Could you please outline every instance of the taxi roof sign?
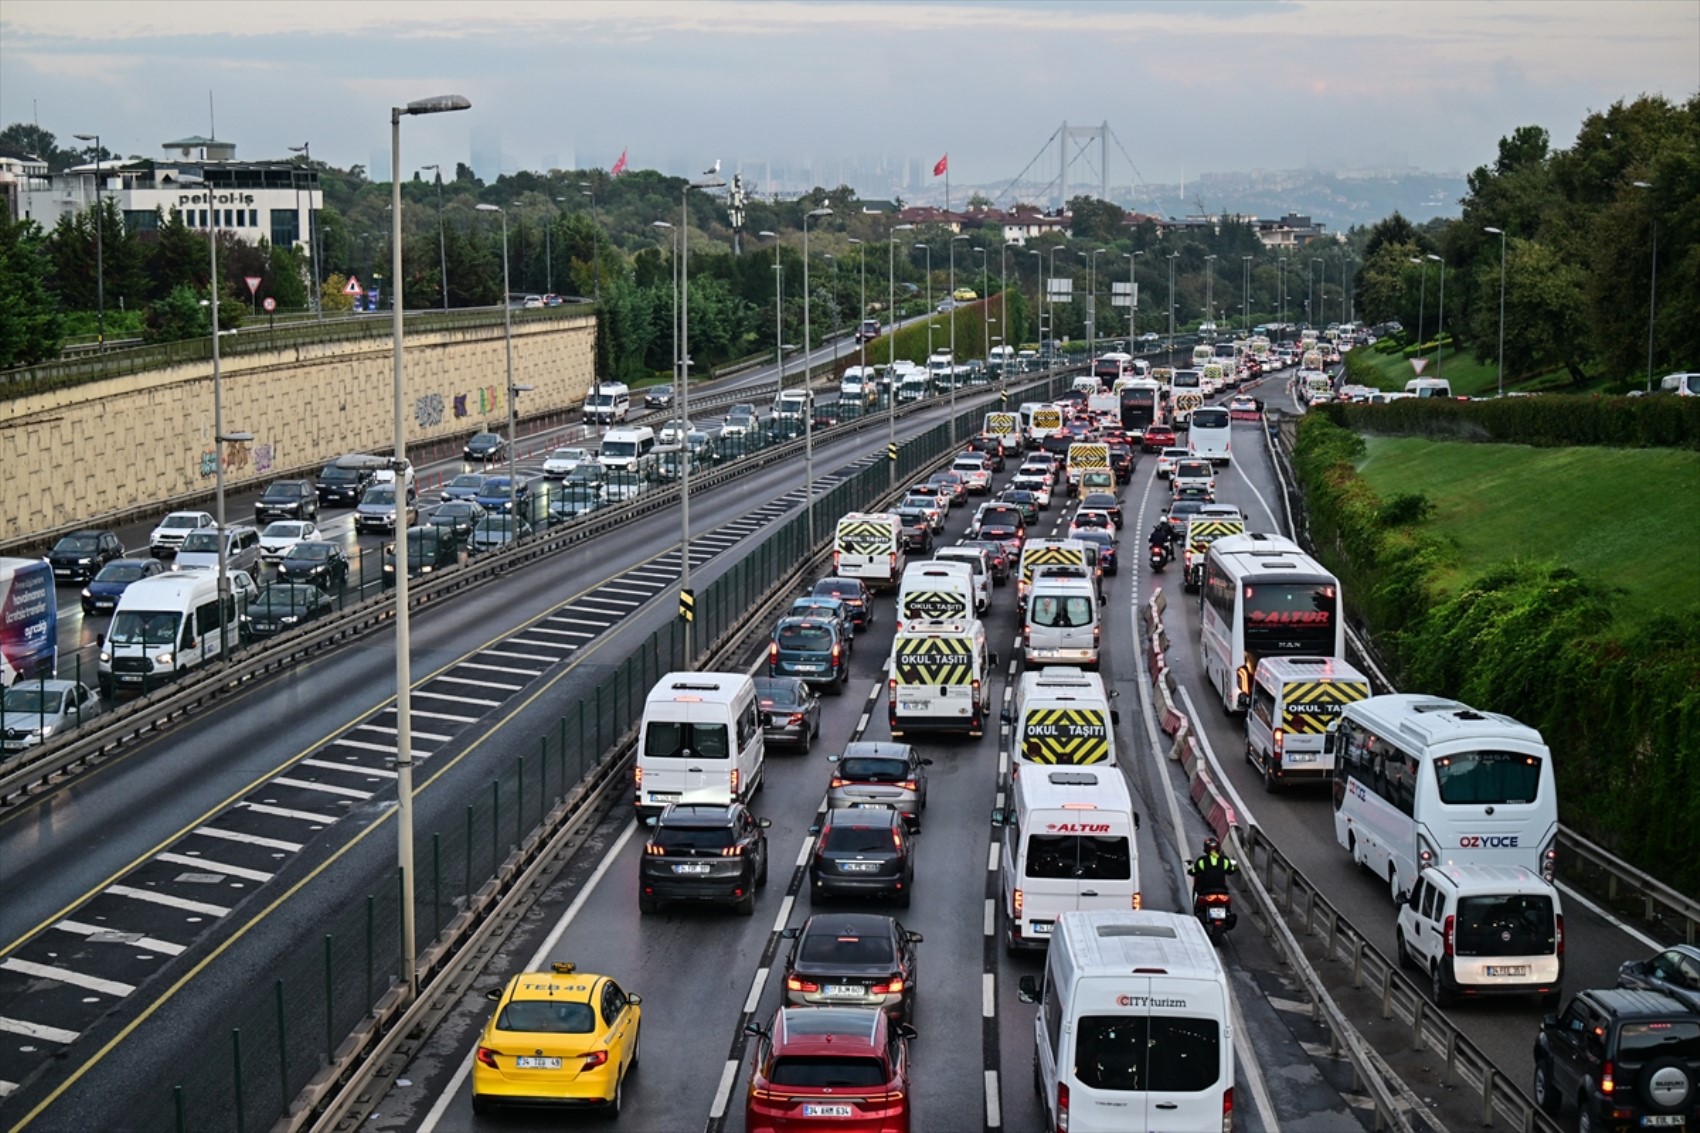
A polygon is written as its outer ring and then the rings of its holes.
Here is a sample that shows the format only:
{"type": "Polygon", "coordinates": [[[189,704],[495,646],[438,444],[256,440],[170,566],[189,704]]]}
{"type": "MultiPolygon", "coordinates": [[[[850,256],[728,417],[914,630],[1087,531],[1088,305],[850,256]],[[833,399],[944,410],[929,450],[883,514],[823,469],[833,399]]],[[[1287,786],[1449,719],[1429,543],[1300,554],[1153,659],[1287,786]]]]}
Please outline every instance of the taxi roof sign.
{"type": "Polygon", "coordinates": [[[576,963],[570,962],[554,961],[551,965],[551,969],[554,973],[564,975],[573,974],[576,970],[576,963]]]}

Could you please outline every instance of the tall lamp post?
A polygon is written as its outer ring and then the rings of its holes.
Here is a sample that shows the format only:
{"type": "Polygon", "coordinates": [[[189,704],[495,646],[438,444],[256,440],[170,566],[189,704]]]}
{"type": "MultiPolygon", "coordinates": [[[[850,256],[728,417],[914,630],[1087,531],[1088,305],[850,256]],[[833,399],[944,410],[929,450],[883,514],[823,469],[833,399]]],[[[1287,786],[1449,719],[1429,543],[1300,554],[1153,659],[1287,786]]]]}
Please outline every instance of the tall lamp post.
{"type": "Polygon", "coordinates": [[[1207,294],[1206,311],[1206,321],[1213,325],[1215,321],[1214,314],[1213,292],[1214,276],[1214,262],[1219,258],[1217,254],[1209,254],[1205,258],[1207,294]]]}
{"type": "Polygon", "coordinates": [[[1168,261],[1168,363],[1173,363],[1175,325],[1174,281],[1175,265],[1180,253],[1174,250],[1166,257],[1168,261]]]}
{"type": "MultiPolygon", "coordinates": [[[[1648,335],[1646,382],[1646,393],[1651,394],[1652,388],[1653,361],[1656,303],[1657,251],[1657,211],[1651,213],[1651,240],[1649,300],[1648,335]]],[[[1634,181],[1632,186],[1644,190],[1651,190],[1655,187],[1650,182],[1634,181]]]]}
{"type": "Polygon", "coordinates": [[[1137,285],[1135,272],[1138,258],[1144,255],[1143,249],[1122,255],[1129,262],[1129,354],[1138,350],[1137,327],[1137,285]]]}
{"type": "MultiPolygon", "coordinates": [[[[309,247],[312,281],[313,287],[310,305],[317,318],[322,318],[322,298],[320,294],[318,242],[318,233],[315,211],[312,206],[312,186],[318,180],[315,174],[309,181],[309,206],[307,212],[307,240],[309,247]]],[[[310,152],[310,142],[304,142],[299,146],[289,146],[290,152],[302,154],[308,173],[313,174],[310,152]]],[[[439,173],[439,216],[441,219],[441,186],[439,173]]]]}
{"type": "Polygon", "coordinates": [[[398,863],[403,875],[401,921],[402,951],[402,977],[406,980],[408,999],[416,997],[418,989],[415,930],[413,826],[413,752],[411,746],[411,693],[407,545],[404,519],[407,505],[405,480],[406,444],[404,429],[404,359],[401,171],[401,122],[403,117],[470,109],[470,101],[463,96],[447,95],[409,102],[405,107],[391,107],[391,256],[392,277],[393,465],[398,496],[398,537],[395,544],[396,702],[397,725],[398,863]]]}
{"type": "Polygon", "coordinates": [[[864,374],[866,373],[866,339],[861,332],[861,320],[866,317],[867,309],[866,296],[865,243],[860,238],[850,237],[848,243],[858,248],[858,258],[860,273],[860,306],[856,321],[859,356],[859,364],[864,374]]]}
{"type": "Polygon", "coordinates": [[[208,305],[212,343],[212,364],[214,407],[215,474],[215,530],[217,538],[217,589],[219,597],[219,626],[220,656],[225,658],[229,654],[228,621],[230,610],[230,591],[225,542],[226,519],[225,500],[225,459],[224,444],[253,441],[252,433],[226,433],[223,425],[221,368],[219,347],[217,221],[208,229],[210,277],[208,305]]]}
{"type": "Polygon", "coordinates": [[[986,247],[976,247],[972,250],[981,258],[982,276],[981,301],[983,305],[983,315],[982,354],[986,361],[990,362],[991,337],[991,324],[989,294],[989,257],[986,247]]]}
{"type": "Polygon", "coordinates": [[[809,220],[834,215],[831,208],[823,206],[805,213],[803,221],[804,313],[804,414],[806,491],[805,495],[808,548],[811,556],[816,544],[815,526],[812,425],[814,417],[811,378],[811,342],[809,278],[810,270],[808,246],[809,220]]]}
{"type": "MultiPolygon", "coordinates": [[[[432,170],[435,174],[437,205],[437,211],[439,222],[439,241],[441,288],[444,312],[448,311],[448,286],[446,264],[446,232],[443,211],[442,180],[440,165],[433,164],[422,166],[422,170],[432,170]]],[[[504,269],[506,272],[506,254],[504,250],[504,269]]],[[[504,217],[504,239],[505,237],[505,215],[504,217]]]]}
{"type": "Polygon", "coordinates": [[[1497,358],[1498,366],[1498,397],[1504,398],[1504,338],[1505,322],[1504,317],[1505,295],[1505,268],[1506,236],[1503,229],[1491,226],[1485,226],[1483,232],[1500,236],[1500,284],[1498,340],[1497,358]]]}
{"type": "Polygon", "coordinates": [[[512,306],[509,273],[510,256],[509,252],[507,214],[503,207],[487,203],[480,203],[476,207],[477,211],[498,213],[501,217],[503,256],[504,301],[504,345],[505,349],[508,422],[507,460],[509,481],[509,511],[516,521],[515,536],[517,541],[519,519],[517,470],[516,466],[517,432],[516,400],[521,388],[514,384],[511,329],[511,314],[512,306]]]}
{"type": "Polygon", "coordinates": [[[778,242],[778,234],[770,230],[763,230],[757,233],[759,238],[775,239],[773,268],[775,281],[776,368],[779,378],[779,387],[783,389],[783,328],[782,305],[782,266],[780,256],[781,247],[778,242]]]}
{"type": "Polygon", "coordinates": [[[1432,253],[1426,255],[1426,259],[1440,263],[1439,311],[1437,323],[1435,366],[1435,373],[1436,379],[1441,379],[1443,367],[1443,350],[1442,339],[1444,335],[1444,300],[1445,262],[1443,258],[1432,253]]]}
{"type": "Polygon", "coordinates": [[[956,438],[956,390],[958,378],[956,346],[956,329],[957,323],[954,272],[954,250],[956,242],[964,242],[969,239],[965,234],[955,234],[949,240],[949,271],[951,304],[950,315],[950,334],[951,362],[948,374],[949,392],[950,436],[953,445],[956,438]]]}
{"type": "Polygon", "coordinates": [[[906,223],[892,226],[888,233],[888,309],[889,313],[887,389],[888,443],[888,489],[894,489],[897,469],[895,431],[895,409],[897,398],[897,380],[894,368],[895,358],[895,342],[898,321],[895,303],[895,251],[898,231],[913,231],[914,225],[906,223]]]}
{"type": "Polygon", "coordinates": [[[1253,257],[1248,254],[1242,256],[1242,303],[1244,322],[1243,333],[1249,338],[1251,325],[1251,264],[1253,257]]]}
{"type": "Polygon", "coordinates": [[[74,139],[93,143],[96,151],[94,198],[96,223],[97,283],[98,332],[98,351],[105,351],[103,238],[104,222],[102,172],[102,148],[99,134],[75,134],[74,139]]]}
{"type": "Polygon", "coordinates": [[[1416,332],[1415,344],[1419,349],[1423,342],[1423,331],[1426,314],[1426,266],[1427,260],[1419,256],[1407,257],[1410,263],[1420,265],[1419,302],[1419,317],[1416,332]]]}
{"type": "MultiPolygon", "coordinates": [[[[1000,246],[1000,324],[1003,329],[1003,343],[1014,350],[1016,345],[1008,316],[1007,307],[1008,286],[1007,279],[1007,252],[1011,244],[1006,241],[1000,246]]],[[[1005,357],[1006,367],[1014,358],[1014,352],[1005,357]]]]}
{"type": "Polygon", "coordinates": [[[601,274],[600,251],[600,227],[597,221],[594,186],[591,181],[577,183],[582,196],[589,199],[593,229],[593,257],[594,265],[593,288],[593,297],[599,305],[600,299],[600,278],[601,274]]]}
{"type": "Polygon", "coordinates": [[[1319,324],[1325,321],[1326,297],[1326,268],[1325,261],[1320,258],[1312,257],[1310,263],[1313,267],[1320,266],[1320,282],[1313,274],[1311,288],[1310,304],[1307,314],[1307,321],[1313,321],[1319,324]],[[1317,289],[1319,281],[1322,294],[1321,305],[1317,303],[1317,289]]]}
{"type": "MultiPolygon", "coordinates": [[[[677,234],[680,242],[680,298],[679,397],[681,425],[684,433],[685,455],[681,464],[680,487],[681,513],[681,593],[691,595],[694,602],[690,556],[690,478],[691,464],[690,447],[689,372],[691,364],[688,333],[688,196],[691,189],[703,190],[721,187],[726,183],[717,176],[718,163],[698,180],[687,182],[681,192],[681,223],[677,234]]],[[[694,662],[694,621],[687,619],[683,628],[687,663],[694,662]]]]}

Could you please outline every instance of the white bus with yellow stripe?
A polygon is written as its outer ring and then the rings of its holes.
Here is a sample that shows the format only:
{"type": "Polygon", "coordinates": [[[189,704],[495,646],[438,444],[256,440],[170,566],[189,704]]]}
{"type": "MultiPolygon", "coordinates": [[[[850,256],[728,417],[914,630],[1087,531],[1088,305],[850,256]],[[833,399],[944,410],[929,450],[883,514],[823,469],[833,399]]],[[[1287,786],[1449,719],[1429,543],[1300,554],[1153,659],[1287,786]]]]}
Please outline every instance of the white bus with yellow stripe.
{"type": "Polygon", "coordinates": [[[994,662],[981,621],[969,620],[919,620],[907,622],[895,636],[889,662],[888,691],[888,721],[892,737],[901,737],[910,731],[954,731],[982,737],[990,711],[990,667],[994,662]]]}
{"type": "Polygon", "coordinates": [[[1260,662],[1253,679],[1251,702],[1247,717],[1247,760],[1262,773],[1266,789],[1272,792],[1285,784],[1300,781],[1325,781],[1333,775],[1334,757],[1323,745],[1329,726],[1339,717],[1345,705],[1369,698],[1371,689],[1368,677],[1341,658],[1293,656],[1266,658],[1260,662]]]}
{"type": "Polygon", "coordinates": [[[874,590],[889,590],[895,588],[907,563],[900,522],[896,516],[888,513],[851,513],[842,517],[836,526],[834,540],[834,574],[841,577],[858,578],[874,590]]]}
{"type": "Polygon", "coordinates": [[[1011,773],[1015,776],[1023,765],[1113,767],[1117,764],[1114,728],[1120,717],[1109,707],[1109,696],[1099,675],[1074,667],[1058,666],[1022,673],[1009,714],[1011,773]]]}

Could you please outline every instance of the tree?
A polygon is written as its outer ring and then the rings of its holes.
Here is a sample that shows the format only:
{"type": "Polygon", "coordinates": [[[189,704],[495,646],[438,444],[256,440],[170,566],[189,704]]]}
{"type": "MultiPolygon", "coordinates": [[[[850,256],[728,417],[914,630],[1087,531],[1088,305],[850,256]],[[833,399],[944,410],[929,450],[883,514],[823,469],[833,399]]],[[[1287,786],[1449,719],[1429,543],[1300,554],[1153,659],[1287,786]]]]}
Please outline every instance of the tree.
{"type": "Polygon", "coordinates": [[[30,364],[57,356],[63,339],[58,300],[45,284],[52,262],[46,239],[37,224],[28,220],[13,221],[7,212],[0,209],[0,368],[30,364]]]}
{"type": "Polygon", "coordinates": [[[150,305],[146,314],[144,336],[150,342],[170,342],[211,335],[209,313],[202,301],[201,293],[185,284],[178,284],[163,298],[150,305]]]}
{"type": "Polygon", "coordinates": [[[967,203],[968,209],[988,209],[992,207],[993,201],[982,193],[976,190],[970,197],[967,203]]]}
{"type": "Polygon", "coordinates": [[[80,159],[78,151],[61,149],[54,134],[34,124],[18,122],[10,124],[0,131],[0,145],[38,157],[47,163],[50,172],[59,172],[68,168],[80,159]]]}
{"type": "Polygon", "coordinates": [[[354,297],[344,293],[349,279],[342,274],[334,273],[321,281],[321,311],[328,313],[346,313],[352,311],[354,304],[354,297]]]}
{"type": "Polygon", "coordinates": [[[1121,239],[1126,235],[1125,225],[1126,213],[1118,204],[1088,196],[1078,196],[1067,202],[1070,215],[1070,234],[1074,239],[1090,241],[1113,241],[1121,239]]]}
{"type": "Polygon", "coordinates": [[[1413,230],[1407,242],[1383,242],[1364,259],[1355,276],[1355,306],[1361,318],[1370,325],[1394,321],[1402,322],[1413,337],[1417,332],[1416,292],[1412,280],[1416,273],[1409,263],[1410,258],[1421,254],[1413,230]]]}

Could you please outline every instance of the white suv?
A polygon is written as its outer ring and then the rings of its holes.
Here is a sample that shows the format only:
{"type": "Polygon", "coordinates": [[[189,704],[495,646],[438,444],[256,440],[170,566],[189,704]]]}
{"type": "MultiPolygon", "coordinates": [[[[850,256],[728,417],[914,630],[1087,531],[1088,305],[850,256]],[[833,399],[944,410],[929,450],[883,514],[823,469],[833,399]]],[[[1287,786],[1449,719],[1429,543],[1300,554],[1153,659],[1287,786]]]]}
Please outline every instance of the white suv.
{"type": "Polygon", "coordinates": [[[214,528],[215,522],[214,517],[208,513],[199,511],[180,511],[169,513],[151,533],[149,541],[151,554],[157,559],[176,554],[186,537],[193,531],[214,528]]]}
{"type": "Polygon", "coordinates": [[[1419,970],[1429,977],[1433,999],[1441,1007],[1462,996],[1519,994],[1539,996],[1548,1010],[1555,1010],[1560,1000],[1564,954],[1562,905],[1557,890],[1537,874],[1517,866],[1449,865],[1424,869],[1397,916],[1396,945],[1400,966],[1419,970]]]}

